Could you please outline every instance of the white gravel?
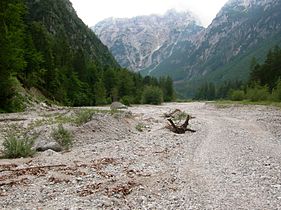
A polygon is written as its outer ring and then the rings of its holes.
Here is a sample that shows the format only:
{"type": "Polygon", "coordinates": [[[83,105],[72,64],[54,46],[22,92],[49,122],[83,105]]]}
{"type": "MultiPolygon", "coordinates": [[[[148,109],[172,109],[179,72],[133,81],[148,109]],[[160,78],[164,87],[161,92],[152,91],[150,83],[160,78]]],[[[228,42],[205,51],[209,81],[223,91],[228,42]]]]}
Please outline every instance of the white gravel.
{"type": "MultiPolygon", "coordinates": [[[[0,209],[281,209],[281,111],[277,109],[263,106],[232,106],[219,108],[211,103],[171,103],[160,106],[135,106],[128,109],[133,113],[133,117],[114,117],[108,114],[104,115],[100,114],[95,115],[93,120],[79,127],[74,127],[75,143],[70,152],[57,153],[50,150],[38,154],[33,158],[10,160],[0,160],[0,209]],[[166,122],[162,115],[177,108],[197,118],[190,120],[190,126],[197,133],[175,134],[165,128],[166,122]],[[9,169],[16,169],[37,166],[64,164],[65,166],[37,170],[14,172],[4,170],[6,164],[12,164],[9,169]],[[136,128],[137,124],[143,124],[144,132],[139,132],[136,128]]],[[[23,122],[15,122],[25,124],[40,116],[35,113],[24,113],[17,117],[28,119],[23,122]]],[[[0,139],[5,131],[5,122],[0,122],[0,139]]],[[[7,116],[1,115],[0,119],[7,116]]]]}

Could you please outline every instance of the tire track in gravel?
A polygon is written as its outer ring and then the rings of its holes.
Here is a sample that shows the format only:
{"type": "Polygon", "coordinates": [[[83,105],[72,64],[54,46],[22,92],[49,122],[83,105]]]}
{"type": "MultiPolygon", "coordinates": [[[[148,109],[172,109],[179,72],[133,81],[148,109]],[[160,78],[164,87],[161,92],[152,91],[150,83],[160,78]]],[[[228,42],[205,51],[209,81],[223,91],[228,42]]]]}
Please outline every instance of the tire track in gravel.
{"type": "Polygon", "coordinates": [[[280,208],[280,201],[281,191],[280,193],[281,182],[280,169],[271,167],[271,164],[280,165],[281,155],[280,156],[281,146],[271,141],[274,137],[266,131],[252,119],[247,120],[243,120],[233,117],[229,117],[227,113],[222,110],[208,110],[203,109],[197,113],[199,118],[204,120],[206,124],[206,133],[197,149],[194,151],[193,167],[187,169],[193,173],[197,182],[203,184],[204,190],[200,189],[202,194],[199,201],[201,207],[207,208],[224,209],[235,209],[238,207],[244,209],[273,209],[280,208]]]}

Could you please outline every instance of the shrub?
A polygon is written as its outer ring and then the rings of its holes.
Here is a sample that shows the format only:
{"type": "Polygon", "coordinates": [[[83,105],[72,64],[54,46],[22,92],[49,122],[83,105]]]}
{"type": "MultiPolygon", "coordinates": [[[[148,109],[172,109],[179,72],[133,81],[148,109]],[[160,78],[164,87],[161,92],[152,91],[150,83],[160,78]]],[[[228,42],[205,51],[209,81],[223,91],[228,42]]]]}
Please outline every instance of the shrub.
{"type": "Polygon", "coordinates": [[[9,102],[10,102],[9,105],[8,111],[11,112],[22,112],[24,111],[26,107],[25,103],[26,99],[21,95],[17,93],[9,102]]]}
{"type": "Polygon", "coordinates": [[[245,94],[243,90],[234,90],[230,92],[230,99],[234,101],[241,101],[245,99],[245,94]]]}
{"type": "Polygon", "coordinates": [[[268,99],[270,94],[269,91],[268,87],[266,86],[255,85],[255,86],[251,88],[247,88],[247,91],[246,98],[254,102],[260,101],[264,101],[268,99]]]}
{"type": "Polygon", "coordinates": [[[63,147],[66,149],[69,149],[71,145],[72,147],[73,141],[73,137],[71,133],[71,132],[64,128],[62,124],[59,124],[57,129],[54,130],[52,134],[53,138],[63,147]]]}
{"type": "Polygon", "coordinates": [[[135,127],[137,131],[138,130],[139,132],[143,132],[145,127],[146,126],[142,123],[138,123],[135,127]]]}
{"type": "Polygon", "coordinates": [[[34,139],[32,138],[23,137],[21,138],[18,137],[14,134],[9,134],[5,139],[3,143],[4,151],[3,149],[4,157],[9,158],[19,158],[23,157],[23,158],[31,156],[35,154],[35,150],[32,149],[32,147],[34,143],[34,139]]]}
{"type": "Polygon", "coordinates": [[[279,102],[281,101],[281,79],[280,79],[277,84],[275,89],[273,89],[272,94],[272,100],[279,102]]]}
{"type": "Polygon", "coordinates": [[[110,98],[109,96],[106,100],[107,105],[108,104],[111,104],[112,102],[111,96],[110,98]]]}
{"type": "Polygon", "coordinates": [[[142,103],[146,104],[150,104],[157,105],[162,103],[163,101],[163,94],[162,90],[158,87],[152,86],[146,86],[144,89],[142,96],[142,103]]]}
{"type": "Polygon", "coordinates": [[[134,102],[134,98],[129,96],[124,96],[123,98],[122,96],[121,103],[127,106],[129,106],[134,102]]]}
{"type": "Polygon", "coordinates": [[[88,122],[91,121],[93,115],[96,111],[88,109],[84,109],[86,110],[82,110],[77,113],[77,116],[75,120],[74,119],[75,124],[79,126],[88,122]]]}

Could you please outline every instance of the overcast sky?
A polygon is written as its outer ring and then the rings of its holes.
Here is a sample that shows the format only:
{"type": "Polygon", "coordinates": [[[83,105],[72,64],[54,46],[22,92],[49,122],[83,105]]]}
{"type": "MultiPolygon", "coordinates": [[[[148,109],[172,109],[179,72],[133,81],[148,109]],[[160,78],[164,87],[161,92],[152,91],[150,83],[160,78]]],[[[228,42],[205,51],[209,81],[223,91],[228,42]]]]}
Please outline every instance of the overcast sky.
{"type": "Polygon", "coordinates": [[[72,3],[79,16],[89,27],[94,25],[98,22],[106,18],[111,17],[132,17],[140,15],[159,14],[163,14],[169,9],[174,8],[178,10],[184,10],[188,9],[197,15],[201,20],[204,26],[208,26],[221,8],[228,0],[70,0],[72,3]]]}

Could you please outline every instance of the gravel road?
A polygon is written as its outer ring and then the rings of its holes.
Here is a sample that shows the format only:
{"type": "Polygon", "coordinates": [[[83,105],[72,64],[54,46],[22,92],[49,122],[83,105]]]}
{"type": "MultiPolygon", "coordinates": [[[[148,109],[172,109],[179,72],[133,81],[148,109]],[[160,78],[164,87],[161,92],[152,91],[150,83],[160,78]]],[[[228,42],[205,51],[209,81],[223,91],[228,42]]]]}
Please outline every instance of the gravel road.
{"type": "MultiPolygon", "coordinates": [[[[50,150],[39,154],[32,158],[13,160],[0,160],[0,209],[7,209],[180,209],[281,209],[281,111],[275,108],[260,106],[217,106],[211,103],[171,103],[158,106],[136,106],[128,108],[133,117],[117,117],[97,115],[89,122],[79,127],[72,127],[75,137],[75,144],[70,152],[62,153],[57,153],[50,150]],[[180,109],[196,117],[190,121],[190,128],[195,129],[197,133],[175,134],[165,128],[166,122],[162,115],[175,109],[180,109]],[[14,164],[14,169],[46,165],[64,164],[65,166],[20,174],[14,174],[2,168],[8,164],[14,164]],[[143,132],[136,130],[137,124],[142,126],[143,132]],[[13,180],[12,184],[6,183],[13,180]]],[[[25,113],[21,118],[27,118],[36,114],[25,113]]]]}

